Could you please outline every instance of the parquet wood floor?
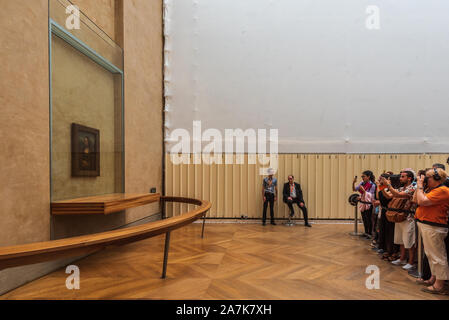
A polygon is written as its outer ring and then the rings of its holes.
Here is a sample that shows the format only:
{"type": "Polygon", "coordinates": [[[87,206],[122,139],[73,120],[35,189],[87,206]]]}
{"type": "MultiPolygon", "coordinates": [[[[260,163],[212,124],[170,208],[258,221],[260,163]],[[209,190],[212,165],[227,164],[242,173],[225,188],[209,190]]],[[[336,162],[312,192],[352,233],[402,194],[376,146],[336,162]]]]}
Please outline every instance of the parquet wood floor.
{"type": "Polygon", "coordinates": [[[217,299],[222,300],[235,299],[378,299],[449,299],[449,297],[427,294],[419,290],[421,286],[401,268],[381,260],[370,248],[369,241],[348,235],[354,226],[347,224],[314,224],[311,229],[299,224],[293,227],[252,224],[223,224],[207,223],[205,237],[201,239],[201,224],[196,223],[172,232],[167,275],[166,280],[160,279],[163,257],[164,235],[120,247],[107,249],[74,263],[80,268],[81,290],[68,290],[65,285],[67,275],[64,268],[3,295],[0,299],[217,299]],[[365,272],[368,265],[377,265],[380,270],[380,290],[368,290],[364,284],[368,276],[365,272]]]}

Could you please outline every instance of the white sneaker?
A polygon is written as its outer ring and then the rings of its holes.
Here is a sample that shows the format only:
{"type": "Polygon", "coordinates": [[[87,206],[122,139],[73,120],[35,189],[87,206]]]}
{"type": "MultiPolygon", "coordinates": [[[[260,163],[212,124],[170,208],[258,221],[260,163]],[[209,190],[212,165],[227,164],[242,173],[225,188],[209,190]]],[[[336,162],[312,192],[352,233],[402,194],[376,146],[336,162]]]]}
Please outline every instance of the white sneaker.
{"type": "Polygon", "coordinates": [[[402,267],[403,269],[408,270],[413,269],[415,266],[411,264],[408,263],[402,267]]]}
{"type": "Polygon", "coordinates": [[[405,260],[400,260],[400,258],[398,258],[398,259],[391,262],[392,264],[397,265],[406,265],[407,263],[407,261],[405,260]]]}

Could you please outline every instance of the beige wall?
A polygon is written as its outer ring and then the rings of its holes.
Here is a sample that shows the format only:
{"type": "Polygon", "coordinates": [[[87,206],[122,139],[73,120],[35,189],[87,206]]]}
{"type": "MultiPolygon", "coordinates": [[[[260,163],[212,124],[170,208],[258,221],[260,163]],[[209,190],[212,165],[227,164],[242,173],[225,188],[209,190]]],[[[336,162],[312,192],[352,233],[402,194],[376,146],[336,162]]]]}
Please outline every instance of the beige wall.
{"type": "MultiPolygon", "coordinates": [[[[0,141],[0,181],[0,246],[37,242],[50,239],[50,162],[49,109],[48,0],[0,0],[0,59],[2,66],[0,77],[1,92],[0,141]]],[[[125,118],[126,132],[125,149],[126,155],[125,174],[126,192],[148,192],[151,187],[156,187],[160,193],[162,184],[162,50],[162,0],[125,1],[122,9],[120,1],[98,0],[77,0],[76,4],[112,38],[122,45],[125,53],[125,118]],[[123,13],[125,22],[114,20],[123,13]]],[[[0,294],[50,271],[66,262],[59,262],[9,269],[0,272],[0,294]]],[[[92,216],[89,223],[75,217],[71,223],[66,221],[60,230],[63,235],[70,235],[74,230],[81,233],[90,232],[97,228],[111,229],[117,227],[117,221],[92,216]]],[[[159,213],[159,206],[155,204],[126,212],[121,217],[120,226],[159,213]]]]}
{"type": "MultiPolygon", "coordinates": [[[[48,0],[0,0],[0,60],[2,64],[2,71],[0,75],[0,138],[0,208],[0,246],[37,242],[50,239],[50,220],[49,207],[50,199],[49,124],[48,19],[48,0]]],[[[42,268],[42,264],[33,266],[0,271],[0,294],[48,272],[53,266],[48,264],[42,268]]]]}
{"type": "Polygon", "coordinates": [[[48,0],[2,0],[0,14],[0,58],[2,71],[0,75],[0,103],[1,107],[0,126],[0,194],[0,245],[11,245],[48,240],[50,235],[50,225],[49,204],[50,200],[49,187],[49,104],[48,39],[48,0]]]}
{"type": "MultiPolygon", "coordinates": [[[[124,1],[124,49],[125,83],[125,165],[126,176],[125,185],[126,192],[149,192],[150,187],[156,187],[158,192],[161,192],[162,182],[162,118],[163,96],[162,87],[163,83],[162,72],[163,61],[162,57],[163,47],[162,24],[162,0],[147,0],[145,1],[124,1]]],[[[137,208],[127,211],[127,221],[133,221],[149,214],[147,208],[137,208]]],[[[149,205],[150,212],[155,213],[159,211],[159,205],[149,205]]]]}
{"type": "MultiPolygon", "coordinates": [[[[278,172],[275,176],[279,179],[278,190],[280,199],[275,204],[275,218],[288,218],[289,209],[282,201],[282,188],[289,174],[294,174],[296,182],[300,182],[309,212],[309,218],[316,219],[354,219],[354,207],[349,205],[347,199],[352,193],[352,181],[356,174],[360,182],[361,171],[370,170],[377,176],[385,171],[392,171],[398,174],[402,169],[411,167],[417,170],[430,167],[435,163],[445,163],[449,154],[417,155],[404,155],[374,154],[366,155],[322,154],[280,154],[278,172]]],[[[200,164],[182,165],[173,165],[168,154],[166,160],[166,190],[167,195],[194,197],[212,201],[212,207],[207,217],[224,218],[239,218],[243,215],[253,218],[262,218],[262,177],[258,175],[259,165],[248,165],[247,155],[243,165],[235,164],[211,165],[200,164]]],[[[176,215],[189,209],[187,205],[174,204],[168,207],[167,216],[176,215]]],[[[296,212],[300,211],[295,207],[296,212]]]]}
{"type": "Polygon", "coordinates": [[[79,6],[80,10],[85,14],[101,29],[112,39],[115,40],[115,33],[116,25],[115,21],[116,5],[117,0],[73,0],[72,3],[79,6]]]}

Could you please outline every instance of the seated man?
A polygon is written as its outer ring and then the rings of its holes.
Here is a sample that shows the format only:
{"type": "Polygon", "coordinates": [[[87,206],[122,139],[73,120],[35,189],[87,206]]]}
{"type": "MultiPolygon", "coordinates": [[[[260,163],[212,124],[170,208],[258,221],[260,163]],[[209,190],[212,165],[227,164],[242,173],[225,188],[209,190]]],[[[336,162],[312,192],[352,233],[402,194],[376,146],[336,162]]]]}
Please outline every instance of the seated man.
{"type": "Polygon", "coordinates": [[[308,216],[307,209],[305,205],[301,188],[299,184],[294,182],[294,178],[293,175],[288,175],[288,182],[284,184],[283,193],[283,201],[289,206],[290,210],[290,216],[293,217],[294,215],[294,211],[293,204],[296,203],[303,213],[305,222],[305,226],[310,227],[312,226],[308,222],[308,216]]]}

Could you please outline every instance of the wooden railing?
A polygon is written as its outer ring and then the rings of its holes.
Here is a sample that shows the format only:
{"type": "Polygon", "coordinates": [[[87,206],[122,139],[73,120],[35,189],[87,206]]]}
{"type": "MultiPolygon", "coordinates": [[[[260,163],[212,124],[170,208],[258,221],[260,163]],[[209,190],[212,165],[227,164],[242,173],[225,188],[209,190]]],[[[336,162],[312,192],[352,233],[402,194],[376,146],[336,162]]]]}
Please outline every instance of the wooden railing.
{"type": "MultiPolygon", "coordinates": [[[[198,207],[182,215],[152,222],[137,226],[100,233],[50,241],[4,247],[0,247],[0,270],[20,266],[32,264],[64,258],[88,254],[110,246],[122,245],[156,236],[162,234],[166,233],[163,272],[161,277],[165,279],[170,237],[170,232],[189,224],[202,217],[204,219],[207,212],[211,207],[211,203],[207,201],[188,198],[176,197],[166,197],[162,196],[160,199],[163,206],[165,202],[179,202],[197,205],[198,207]]],[[[204,221],[203,219],[202,236],[204,235],[204,221]]]]}

